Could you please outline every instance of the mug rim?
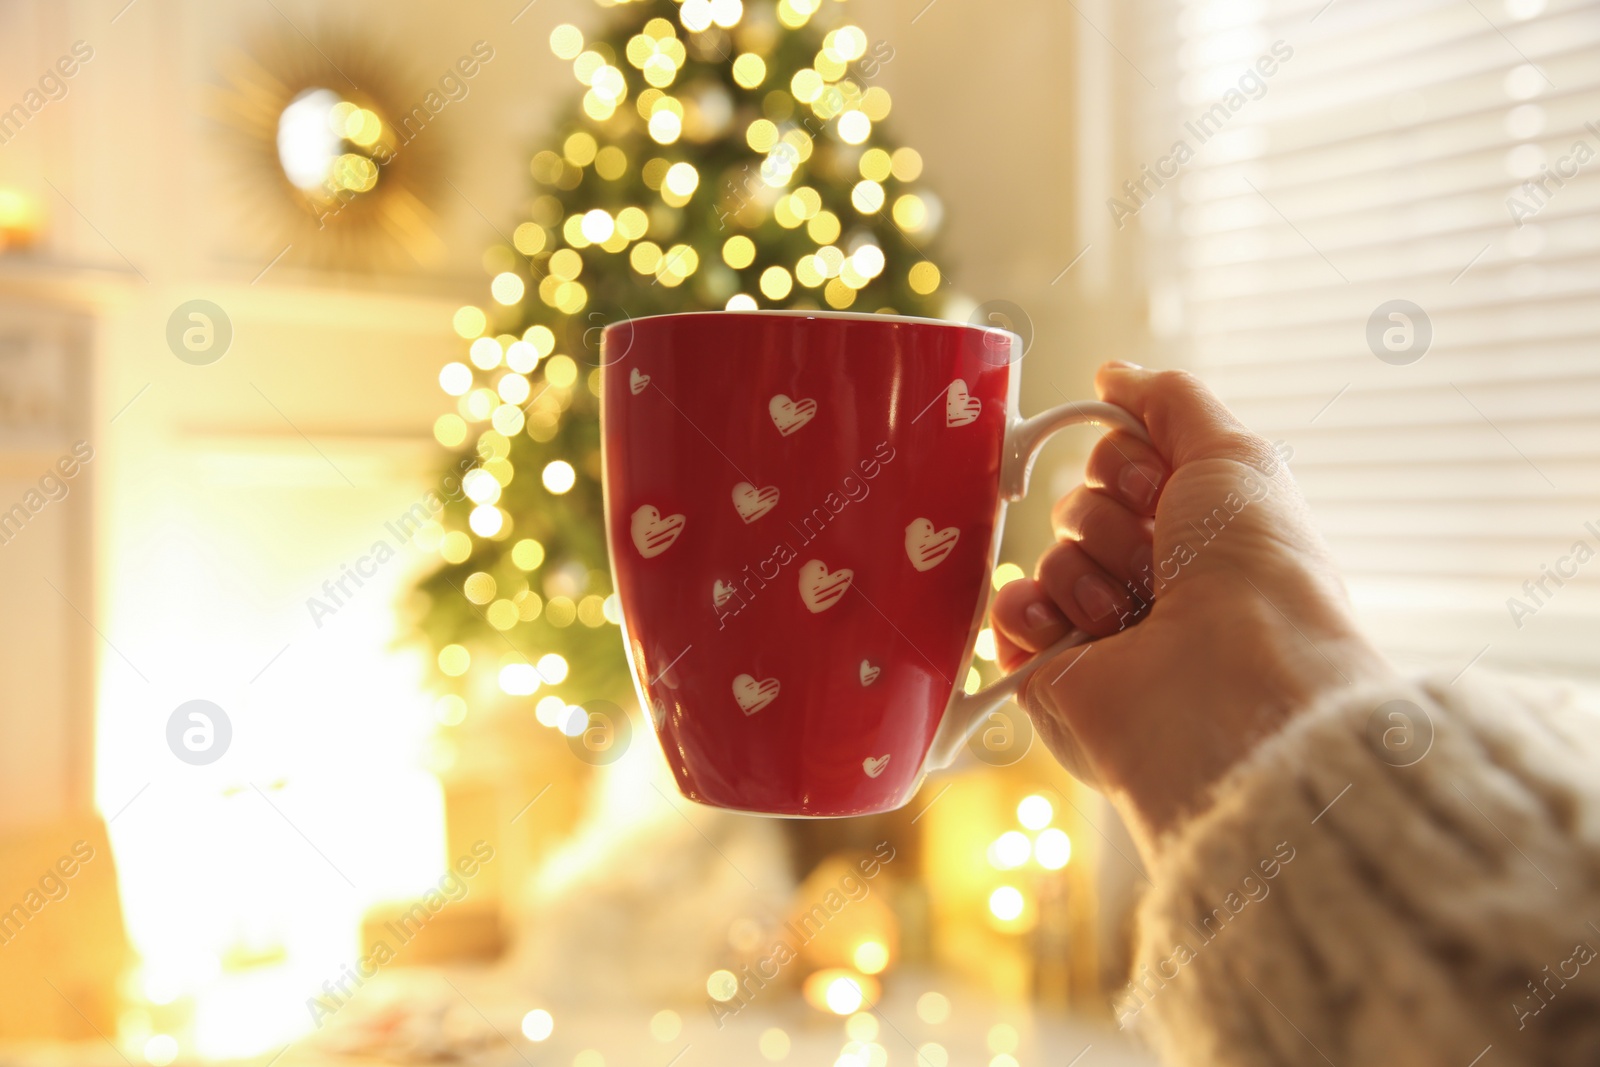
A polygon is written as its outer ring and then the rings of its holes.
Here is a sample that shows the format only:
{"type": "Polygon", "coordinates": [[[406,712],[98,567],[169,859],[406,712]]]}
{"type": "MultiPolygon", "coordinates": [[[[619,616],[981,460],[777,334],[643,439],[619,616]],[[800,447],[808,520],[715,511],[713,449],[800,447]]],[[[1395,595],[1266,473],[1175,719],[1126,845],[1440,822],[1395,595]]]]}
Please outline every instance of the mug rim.
{"type": "Polygon", "coordinates": [[[605,325],[603,333],[627,324],[649,322],[661,320],[717,316],[799,318],[845,321],[868,321],[977,330],[983,332],[997,331],[1012,337],[1020,344],[1022,339],[1015,331],[973,323],[926,317],[841,310],[766,309],[740,310],[713,309],[695,311],[671,312],[625,319],[605,325]]]}

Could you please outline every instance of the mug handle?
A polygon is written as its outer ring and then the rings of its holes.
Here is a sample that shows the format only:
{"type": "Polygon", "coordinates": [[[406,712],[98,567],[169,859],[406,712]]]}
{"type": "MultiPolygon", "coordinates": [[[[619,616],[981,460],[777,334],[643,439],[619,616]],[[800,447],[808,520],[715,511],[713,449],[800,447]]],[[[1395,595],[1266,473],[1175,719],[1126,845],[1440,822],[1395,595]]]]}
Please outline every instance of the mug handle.
{"type": "MultiPolygon", "coordinates": [[[[1005,436],[1000,485],[1002,499],[1008,502],[1021,499],[1027,491],[1030,474],[1039,449],[1051,435],[1069,426],[1086,423],[1123,430],[1148,443],[1150,439],[1144,426],[1125,409],[1105,402],[1087,401],[1060,405],[1027,419],[1012,419],[1005,436]]],[[[944,715],[929,750],[924,769],[929,771],[947,768],[983,719],[1016,695],[1038,667],[1065,650],[1091,641],[1090,636],[1076,630],[992,685],[970,694],[958,689],[944,715]]]]}

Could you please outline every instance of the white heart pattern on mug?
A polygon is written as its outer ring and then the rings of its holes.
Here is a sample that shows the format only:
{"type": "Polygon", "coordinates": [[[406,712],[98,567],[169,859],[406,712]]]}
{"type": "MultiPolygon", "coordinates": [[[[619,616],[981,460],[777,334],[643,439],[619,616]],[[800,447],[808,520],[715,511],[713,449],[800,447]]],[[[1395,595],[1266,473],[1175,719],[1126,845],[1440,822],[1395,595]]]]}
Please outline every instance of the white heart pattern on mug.
{"type": "Polygon", "coordinates": [[[879,757],[869,757],[863,760],[863,769],[869,778],[877,779],[887,766],[891,757],[890,753],[879,757]]]}
{"type": "Polygon", "coordinates": [[[779,502],[779,489],[774,486],[758,489],[749,482],[740,482],[733,488],[732,495],[733,504],[741,517],[746,524],[752,523],[766,514],[779,502]]]}
{"type": "Polygon", "coordinates": [[[979,398],[970,396],[966,383],[961,379],[957,379],[948,386],[946,397],[946,423],[948,427],[958,427],[972,424],[982,412],[982,402],[979,398]]]}
{"type": "Polygon", "coordinates": [[[676,540],[684,528],[686,520],[683,514],[674,514],[663,517],[655,506],[643,505],[633,512],[631,523],[631,535],[637,549],[644,558],[652,558],[667,550],[676,540]]]}
{"type": "Polygon", "coordinates": [[[718,579],[714,581],[712,595],[714,608],[720,608],[733,598],[737,591],[735,587],[718,579]]]}
{"type": "Polygon", "coordinates": [[[826,564],[814,558],[803,566],[799,574],[799,589],[803,600],[810,611],[814,613],[825,611],[839,601],[850,586],[853,578],[853,570],[843,569],[830,572],[826,564]]]}
{"type": "Polygon", "coordinates": [[[746,716],[752,715],[769,705],[779,693],[780,683],[776,678],[770,678],[759,681],[749,674],[742,674],[733,679],[732,690],[736,701],[746,716]]]}
{"type": "Polygon", "coordinates": [[[860,684],[864,687],[869,686],[878,678],[882,669],[872,664],[869,660],[863,659],[860,664],[859,671],[860,684]]]}
{"type": "Polygon", "coordinates": [[[630,373],[629,384],[630,391],[633,395],[637,396],[649,385],[651,380],[650,376],[641,373],[637,368],[633,368],[630,373]]]}
{"type": "Polygon", "coordinates": [[[913,566],[919,571],[927,571],[936,566],[949,556],[959,538],[959,530],[954,526],[936,530],[931,521],[925,518],[918,518],[906,527],[905,545],[907,554],[913,566]]]}
{"type": "Polygon", "coordinates": [[[795,401],[783,394],[777,394],[769,401],[769,413],[775,426],[783,436],[789,436],[807,424],[817,413],[817,404],[815,400],[807,398],[795,401]]]}

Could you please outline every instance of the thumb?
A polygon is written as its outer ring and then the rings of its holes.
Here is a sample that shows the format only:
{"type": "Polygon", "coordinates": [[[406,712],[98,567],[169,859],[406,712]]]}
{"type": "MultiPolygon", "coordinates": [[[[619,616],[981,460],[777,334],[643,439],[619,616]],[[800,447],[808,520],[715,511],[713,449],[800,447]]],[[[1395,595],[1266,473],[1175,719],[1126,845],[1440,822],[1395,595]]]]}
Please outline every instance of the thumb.
{"type": "Polygon", "coordinates": [[[1274,469],[1278,459],[1269,443],[1242,425],[1200,379],[1185,371],[1155,371],[1122,361],[1104,364],[1096,375],[1096,387],[1102,399],[1126,409],[1144,423],[1156,448],[1175,470],[1185,464],[1206,459],[1230,459],[1265,469],[1274,469]]]}

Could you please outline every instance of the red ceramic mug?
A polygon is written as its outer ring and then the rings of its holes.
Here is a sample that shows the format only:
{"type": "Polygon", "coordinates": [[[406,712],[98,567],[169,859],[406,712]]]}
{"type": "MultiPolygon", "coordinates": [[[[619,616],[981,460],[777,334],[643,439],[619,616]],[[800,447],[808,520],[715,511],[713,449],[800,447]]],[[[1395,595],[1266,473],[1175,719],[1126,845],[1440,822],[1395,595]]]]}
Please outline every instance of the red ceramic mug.
{"type": "Polygon", "coordinates": [[[1127,411],[1098,402],[1061,405],[1025,421],[1017,413],[1021,340],[1007,331],[924,319],[827,312],[726,311],[659,316],[610,325],[603,334],[602,443],[608,540],[632,669],[679,788],[691,800],[746,812],[796,816],[850,816],[891,810],[910,801],[927,770],[947,766],[978,721],[1016,693],[1029,667],[974,695],[963,692],[967,666],[986,610],[1006,502],[1023,496],[1033,456],[1046,436],[1067,425],[1093,421],[1145,434],[1127,411]]]}

